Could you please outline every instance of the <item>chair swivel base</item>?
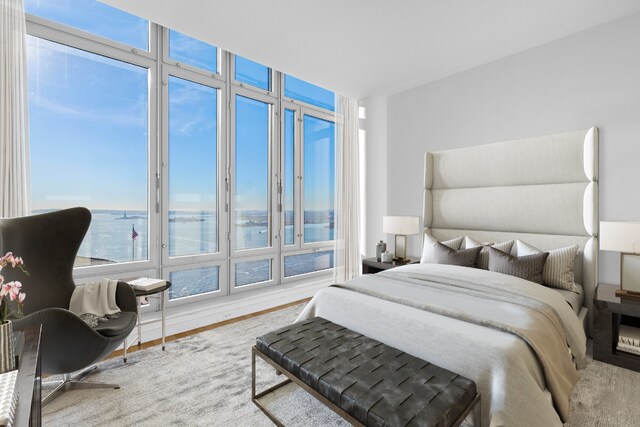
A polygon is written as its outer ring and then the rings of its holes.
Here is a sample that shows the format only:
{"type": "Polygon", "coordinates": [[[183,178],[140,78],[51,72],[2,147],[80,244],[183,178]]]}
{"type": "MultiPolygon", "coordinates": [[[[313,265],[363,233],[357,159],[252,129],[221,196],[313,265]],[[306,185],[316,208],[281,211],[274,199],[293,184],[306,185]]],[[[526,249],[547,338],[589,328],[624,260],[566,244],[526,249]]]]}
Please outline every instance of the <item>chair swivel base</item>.
{"type": "Polygon", "coordinates": [[[74,376],[70,374],[63,374],[63,380],[43,382],[43,385],[58,384],[47,396],[42,399],[42,407],[43,407],[50,403],[65,392],[75,390],[98,389],[121,389],[118,384],[87,382],[81,380],[90,372],[96,369],[98,365],[93,365],[88,368],[79,372],[79,373],[74,376]]]}

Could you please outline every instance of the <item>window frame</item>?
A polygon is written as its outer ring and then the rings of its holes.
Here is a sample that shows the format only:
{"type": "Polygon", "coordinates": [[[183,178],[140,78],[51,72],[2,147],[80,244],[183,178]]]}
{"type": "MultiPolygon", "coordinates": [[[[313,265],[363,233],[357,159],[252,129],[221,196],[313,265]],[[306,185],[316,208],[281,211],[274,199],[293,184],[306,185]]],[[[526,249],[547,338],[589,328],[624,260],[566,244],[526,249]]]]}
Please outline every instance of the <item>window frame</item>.
{"type": "Polygon", "coordinates": [[[273,253],[269,255],[261,255],[242,257],[231,258],[229,261],[229,278],[230,294],[236,294],[266,287],[274,286],[278,284],[278,280],[280,276],[280,272],[279,253],[273,253]],[[254,261],[261,261],[269,259],[270,260],[271,266],[271,277],[269,280],[243,285],[239,287],[236,287],[235,269],[237,264],[240,263],[254,261]]]}
{"type": "Polygon", "coordinates": [[[321,278],[326,278],[332,276],[335,268],[335,250],[333,245],[330,245],[323,248],[316,248],[311,250],[305,249],[283,253],[281,257],[281,277],[280,279],[282,284],[311,282],[321,278]],[[291,256],[304,255],[317,252],[323,252],[326,251],[334,251],[334,267],[332,268],[305,273],[288,277],[285,277],[285,256],[291,256]]]}
{"type": "Polygon", "coordinates": [[[286,73],[281,72],[279,78],[279,95],[282,102],[290,104],[299,106],[304,108],[318,112],[320,114],[328,114],[334,117],[333,121],[336,123],[338,122],[338,117],[337,106],[335,107],[336,111],[332,111],[309,103],[285,96],[285,79],[286,73]]]}
{"type": "MultiPolygon", "coordinates": [[[[331,121],[334,125],[335,130],[336,120],[333,115],[305,107],[301,107],[300,124],[300,147],[299,151],[300,155],[300,170],[302,178],[301,180],[299,197],[301,206],[300,210],[301,238],[300,236],[301,249],[314,250],[327,247],[329,245],[333,246],[335,239],[335,235],[333,240],[319,242],[305,243],[304,238],[304,210],[305,206],[304,195],[304,181],[305,177],[304,164],[305,155],[304,150],[304,117],[307,115],[322,120],[331,121]]],[[[334,204],[334,216],[335,214],[335,202],[334,204]]],[[[334,195],[335,193],[335,186],[334,188],[334,195]]]]}
{"type": "Polygon", "coordinates": [[[280,73],[265,65],[247,58],[243,57],[264,66],[268,68],[269,72],[269,84],[270,90],[266,90],[248,83],[236,80],[235,75],[235,57],[239,55],[228,53],[228,57],[229,81],[230,85],[246,89],[265,95],[277,97],[279,90],[280,73]]]}
{"type": "Polygon", "coordinates": [[[180,264],[162,267],[161,275],[162,279],[170,281],[170,274],[174,272],[178,272],[204,268],[218,267],[218,290],[209,292],[182,297],[172,300],[169,298],[169,294],[167,291],[166,302],[166,307],[173,307],[178,306],[214,299],[221,298],[229,295],[229,285],[227,265],[226,259],[214,262],[207,261],[201,262],[197,262],[190,264],[180,264]]]}
{"type": "Polygon", "coordinates": [[[80,42],[93,42],[97,43],[101,46],[110,46],[115,48],[135,55],[154,60],[157,59],[157,48],[158,44],[157,31],[158,25],[148,20],[149,44],[149,50],[142,50],[131,45],[120,42],[89,32],[35,15],[25,12],[25,17],[27,25],[27,34],[34,35],[31,31],[34,27],[40,27],[45,30],[50,30],[57,33],[74,37],[80,42]]]}
{"type": "MultiPolygon", "coordinates": [[[[96,36],[92,37],[86,37],[76,33],[85,33],[79,30],[67,31],[59,30],[60,25],[56,24],[52,27],[45,26],[40,23],[27,20],[27,35],[93,54],[147,69],[148,73],[147,140],[147,188],[148,234],[148,260],[120,262],[109,264],[90,266],[74,267],[74,277],[82,278],[94,276],[103,276],[123,274],[139,270],[157,269],[160,258],[158,240],[156,234],[160,220],[160,215],[156,208],[159,202],[157,192],[152,190],[155,182],[158,169],[156,159],[158,155],[158,142],[155,136],[158,123],[156,111],[158,107],[158,94],[154,89],[157,85],[157,64],[155,60],[130,49],[122,50],[122,44],[96,36]]],[[[155,24],[151,24],[155,31],[150,31],[150,45],[157,46],[157,41],[154,35],[157,31],[155,24]]],[[[38,21],[51,22],[44,19],[38,21]]]]}
{"type": "Polygon", "coordinates": [[[277,154],[279,149],[278,145],[277,130],[274,124],[278,103],[277,99],[245,88],[231,87],[228,100],[230,112],[229,117],[228,163],[229,177],[229,235],[230,259],[239,257],[266,256],[279,252],[279,226],[278,215],[274,215],[277,211],[277,197],[273,196],[277,194],[277,154]],[[236,205],[234,194],[236,189],[235,175],[236,165],[234,160],[236,151],[235,142],[236,96],[242,96],[269,104],[270,108],[269,137],[270,137],[269,146],[268,172],[269,178],[268,188],[269,210],[269,222],[268,231],[270,238],[270,245],[264,248],[246,249],[237,249],[236,244],[237,232],[234,226],[236,205]]]}
{"type": "MultiPolygon", "coordinates": [[[[225,82],[227,73],[227,62],[226,57],[227,53],[217,46],[215,46],[217,50],[217,57],[218,73],[212,73],[208,70],[183,62],[178,61],[170,57],[170,32],[172,29],[164,27],[161,28],[162,36],[162,63],[165,65],[173,66],[179,69],[182,69],[203,75],[204,76],[213,78],[220,81],[223,86],[225,82]]],[[[200,41],[200,40],[183,33],[185,35],[200,41]]]]}
{"type": "MultiPolygon", "coordinates": [[[[278,204],[282,207],[279,213],[281,226],[280,231],[280,252],[281,256],[280,265],[281,275],[280,279],[282,284],[303,281],[328,276],[333,273],[333,268],[293,276],[285,278],[285,257],[325,251],[334,249],[335,235],[334,240],[321,242],[304,243],[304,157],[304,116],[308,115],[336,123],[337,119],[335,115],[327,111],[300,105],[303,103],[295,103],[282,100],[280,111],[280,127],[281,131],[280,144],[280,165],[279,169],[280,177],[284,177],[285,161],[284,157],[285,129],[284,125],[285,109],[294,111],[294,212],[294,245],[285,245],[284,232],[284,183],[280,180],[283,191],[278,194],[278,204]]],[[[335,251],[334,253],[334,266],[335,264],[335,251]]]]}
{"type": "Polygon", "coordinates": [[[301,199],[302,181],[300,148],[301,144],[300,106],[282,101],[280,111],[280,124],[281,134],[280,141],[279,172],[279,183],[278,202],[280,218],[280,249],[283,254],[292,251],[297,251],[301,248],[300,244],[302,240],[302,225],[299,217],[299,213],[302,209],[301,199]],[[294,111],[294,204],[293,202],[294,210],[293,216],[294,220],[294,242],[290,245],[285,244],[285,206],[284,202],[285,154],[285,110],[294,111]]]}
{"type": "Polygon", "coordinates": [[[226,217],[228,207],[226,203],[226,149],[224,139],[226,134],[225,115],[223,100],[226,95],[226,87],[215,80],[168,64],[162,64],[162,96],[163,102],[161,108],[162,123],[161,136],[162,155],[161,160],[161,174],[159,188],[162,193],[161,204],[162,229],[161,233],[162,267],[185,266],[209,262],[216,263],[227,259],[228,253],[226,238],[228,232],[226,217]],[[174,77],[205,86],[218,90],[217,103],[218,119],[217,128],[217,183],[216,187],[217,195],[217,222],[218,252],[201,254],[183,255],[171,257],[169,253],[169,148],[169,83],[170,77],[174,77]]]}

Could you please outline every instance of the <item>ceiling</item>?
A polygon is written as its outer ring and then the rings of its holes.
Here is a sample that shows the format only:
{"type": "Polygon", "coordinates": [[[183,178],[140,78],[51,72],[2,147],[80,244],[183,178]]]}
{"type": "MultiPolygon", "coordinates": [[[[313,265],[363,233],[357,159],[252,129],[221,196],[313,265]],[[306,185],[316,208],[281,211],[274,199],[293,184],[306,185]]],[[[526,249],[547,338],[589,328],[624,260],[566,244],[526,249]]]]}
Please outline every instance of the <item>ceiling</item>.
{"type": "Polygon", "coordinates": [[[100,0],[106,3],[215,45],[339,93],[359,99],[378,94],[390,94],[445,77],[620,18],[640,11],[640,0],[399,0],[325,0],[321,1],[283,0],[100,0]]]}

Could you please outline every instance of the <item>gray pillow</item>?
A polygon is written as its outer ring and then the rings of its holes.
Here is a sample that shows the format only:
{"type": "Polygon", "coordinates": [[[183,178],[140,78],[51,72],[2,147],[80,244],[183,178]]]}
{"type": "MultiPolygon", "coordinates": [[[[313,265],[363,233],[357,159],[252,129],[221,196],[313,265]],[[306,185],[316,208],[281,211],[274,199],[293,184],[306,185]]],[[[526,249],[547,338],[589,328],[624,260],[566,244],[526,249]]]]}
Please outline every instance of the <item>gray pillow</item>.
{"type": "Polygon", "coordinates": [[[543,273],[545,262],[550,253],[547,252],[519,257],[515,257],[489,246],[489,270],[522,278],[538,284],[543,284],[543,273]]]}
{"type": "MultiPolygon", "coordinates": [[[[435,254],[435,246],[438,241],[431,236],[425,233],[424,238],[423,252],[421,258],[420,263],[436,263],[435,254]]],[[[455,250],[459,249],[463,241],[464,236],[462,236],[457,238],[441,242],[445,245],[455,250]]]]}
{"type": "MultiPolygon", "coordinates": [[[[543,276],[544,284],[550,287],[566,290],[578,293],[579,291],[574,282],[574,266],[579,247],[576,245],[548,251],[549,255],[544,267],[543,276]]],[[[544,252],[524,242],[517,240],[516,250],[518,256],[537,254],[544,252]]]]}
{"type": "Polygon", "coordinates": [[[511,251],[514,241],[512,240],[500,243],[480,243],[469,237],[465,235],[464,248],[471,248],[479,246],[483,247],[478,256],[476,263],[477,267],[488,271],[489,253],[486,247],[491,246],[503,252],[508,253],[511,251]]]}
{"type": "Polygon", "coordinates": [[[476,267],[476,260],[482,247],[480,246],[472,248],[456,250],[449,247],[439,242],[436,242],[434,254],[436,263],[469,267],[476,267]]]}

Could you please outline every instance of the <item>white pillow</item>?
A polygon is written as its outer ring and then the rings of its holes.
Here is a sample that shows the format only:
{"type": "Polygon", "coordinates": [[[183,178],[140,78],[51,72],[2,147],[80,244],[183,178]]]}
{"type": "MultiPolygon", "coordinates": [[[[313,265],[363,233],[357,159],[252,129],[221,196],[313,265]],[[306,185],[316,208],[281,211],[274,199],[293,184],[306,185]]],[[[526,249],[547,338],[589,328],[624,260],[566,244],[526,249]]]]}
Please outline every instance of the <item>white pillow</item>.
{"type": "MultiPolygon", "coordinates": [[[[424,243],[422,255],[420,263],[437,263],[436,256],[436,250],[435,248],[438,241],[429,235],[424,234],[424,243]]],[[[445,245],[452,249],[456,250],[460,249],[464,236],[460,237],[446,241],[439,242],[445,245]]]]}
{"type": "MultiPolygon", "coordinates": [[[[579,291],[574,282],[574,266],[579,246],[577,245],[567,247],[551,250],[544,266],[543,279],[544,284],[551,287],[563,290],[572,291],[578,293],[579,291]]],[[[541,253],[544,252],[517,239],[516,244],[516,249],[518,257],[541,253]]]]}
{"type": "Polygon", "coordinates": [[[512,240],[500,243],[480,243],[469,237],[465,236],[464,246],[466,250],[467,249],[480,246],[484,246],[480,252],[476,261],[477,267],[482,269],[489,270],[489,252],[486,246],[490,246],[503,252],[509,254],[515,241],[512,240]]]}

